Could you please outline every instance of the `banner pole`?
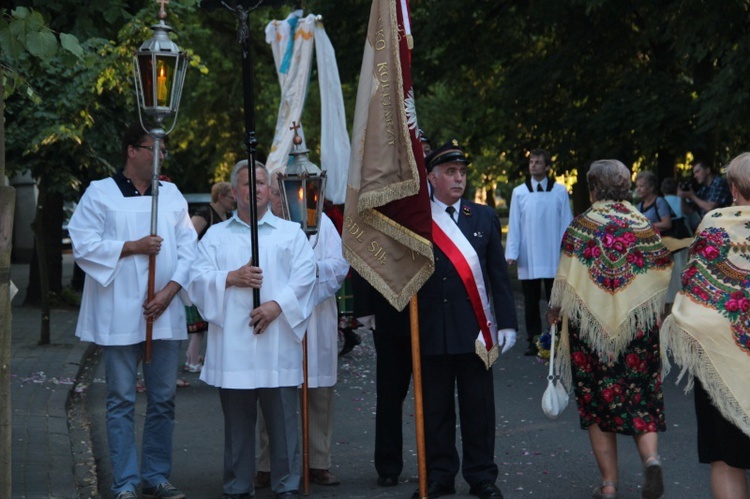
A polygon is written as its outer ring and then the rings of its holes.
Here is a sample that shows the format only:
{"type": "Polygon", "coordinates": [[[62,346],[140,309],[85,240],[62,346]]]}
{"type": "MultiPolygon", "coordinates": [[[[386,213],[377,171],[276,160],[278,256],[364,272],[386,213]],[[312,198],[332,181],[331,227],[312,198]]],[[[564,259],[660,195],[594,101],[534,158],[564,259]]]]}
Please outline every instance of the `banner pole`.
{"type": "Polygon", "coordinates": [[[421,363],[419,332],[418,301],[416,293],[410,300],[410,319],[413,383],[416,429],[416,439],[418,464],[419,494],[421,498],[427,498],[427,477],[425,445],[424,414],[422,392],[421,363]]]}
{"type": "Polygon", "coordinates": [[[307,331],[302,339],[303,355],[303,382],[301,395],[302,401],[302,444],[303,448],[302,455],[302,474],[303,496],[310,496],[309,455],[309,424],[308,373],[308,364],[307,331]]]}

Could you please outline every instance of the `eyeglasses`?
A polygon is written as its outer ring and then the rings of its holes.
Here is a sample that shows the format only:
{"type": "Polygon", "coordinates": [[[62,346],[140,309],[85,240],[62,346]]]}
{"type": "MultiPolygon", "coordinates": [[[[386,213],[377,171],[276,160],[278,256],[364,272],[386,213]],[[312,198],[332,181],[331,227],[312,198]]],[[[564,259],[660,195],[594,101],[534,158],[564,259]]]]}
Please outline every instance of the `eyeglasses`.
{"type": "MultiPolygon", "coordinates": [[[[153,145],[149,146],[143,145],[139,145],[131,144],[131,146],[137,148],[146,149],[152,152],[153,154],[154,149],[153,145]]],[[[164,158],[167,158],[169,154],[167,149],[163,147],[160,148],[160,153],[162,154],[164,158]]]]}

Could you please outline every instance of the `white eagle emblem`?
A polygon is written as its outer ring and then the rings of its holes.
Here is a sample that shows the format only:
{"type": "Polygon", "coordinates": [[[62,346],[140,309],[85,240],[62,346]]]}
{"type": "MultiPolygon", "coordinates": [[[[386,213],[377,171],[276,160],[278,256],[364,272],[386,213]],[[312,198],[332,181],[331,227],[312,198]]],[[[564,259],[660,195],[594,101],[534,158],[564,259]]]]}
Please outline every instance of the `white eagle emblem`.
{"type": "Polygon", "coordinates": [[[407,124],[410,130],[418,129],[416,109],[414,95],[413,86],[409,91],[404,101],[405,109],[407,120],[407,124]]]}

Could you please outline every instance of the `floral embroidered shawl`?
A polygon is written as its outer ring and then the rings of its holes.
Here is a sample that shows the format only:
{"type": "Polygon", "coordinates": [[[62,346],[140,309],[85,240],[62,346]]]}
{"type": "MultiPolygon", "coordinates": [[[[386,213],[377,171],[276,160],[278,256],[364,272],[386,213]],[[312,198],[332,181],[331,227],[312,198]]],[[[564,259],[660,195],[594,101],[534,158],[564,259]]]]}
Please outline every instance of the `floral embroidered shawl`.
{"type": "Polygon", "coordinates": [[[567,326],[569,321],[577,325],[581,336],[591,348],[603,358],[617,358],[641,329],[652,327],[662,310],[671,274],[672,263],[670,253],[649,221],[629,202],[597,201],[590,208],[573,220],[563,236],[560,262],[551,295],[550,306],[559,307],[563,318],[558,367],[564,384],[569,387],[571,379],[569,343],[567,326]]]}
{"type": "Polygon", "coordinates": [[[661,332],[663,348],[662,352],[665,375],[670,371],[665,352],[670,349],[676,362],[682,366],[678,381],[689,371],[686,393],[692,388],[694,375],[698,377],[710,395],[714,404],[729,421],[750,437],[750,310],[750,207],[730,207],[709,211],[698,228],[695,239],[689,250],[689,261],[682,274],[682,289],[677,296],[670,316],[666,319],[661,332]]]}

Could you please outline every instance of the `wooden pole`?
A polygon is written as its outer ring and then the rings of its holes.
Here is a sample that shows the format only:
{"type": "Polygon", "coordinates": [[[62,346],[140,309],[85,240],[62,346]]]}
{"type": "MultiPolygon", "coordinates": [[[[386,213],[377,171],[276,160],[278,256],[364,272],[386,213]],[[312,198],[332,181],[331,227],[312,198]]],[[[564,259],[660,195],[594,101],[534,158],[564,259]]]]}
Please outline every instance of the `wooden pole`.
{"type": "MultiPolygon", "coordinates": [[[[151,194],[152,198],[150,231],[152,236],[156,236],[158,229],[158,206],[160,165],[161,157],[161,143],[166,134],[164,130],[160,128],[156,128],[148,132],[153,139],[153,146],[152,153],[153,157],[152,170],[152,184],[151,194]]],[[[156,255],[149,255],[149,267],[147,297],[148,302],[152,301],[155,295],[155,279],[156,255]]],[[[146,337],[144,363],[151,364],[153,328],[153,317],[148,317],[146,325],[146,337]]]]}
{"type": "Polygon", "coordinates": [[[302,455],[303,495],[308,496],[310,492],[309,459],[309,421],[308,382],[308,365],[307,332],[302,340],[303,354],[303,372],[302,399],[302,444],[303,448],[302,455]]]}
{"type": "Polygon", "coordinates": [[[418,461],[419,495],[422,498],[427,498],[427,476],[425,446],[424,414],[422,394],[421,361],[419,331],[418,304],[417,296],[415,293],[410,302],[410,320],[411,336],[413,383],[415,412],[417,455],[418,461]]]}
{"type": "MultiPolygon", "coordinates": [[[[155,271],[156,259],[155,255],[149,255],[149,269],[148,278],[147,301],[149,302],[154,298],[155,292],[155,271]]],[[[145,360],[147,364],[151,364],[153,329],[153,318],[148,316],[146,326],[145,360]]]]}

